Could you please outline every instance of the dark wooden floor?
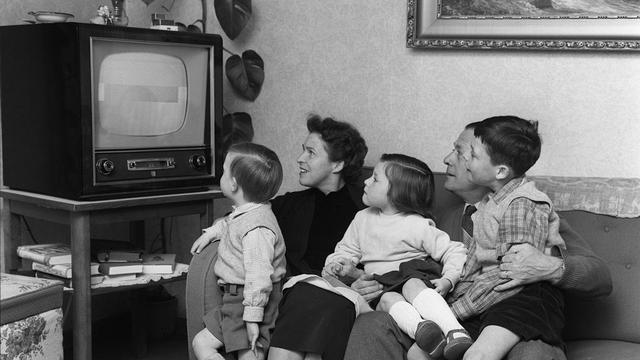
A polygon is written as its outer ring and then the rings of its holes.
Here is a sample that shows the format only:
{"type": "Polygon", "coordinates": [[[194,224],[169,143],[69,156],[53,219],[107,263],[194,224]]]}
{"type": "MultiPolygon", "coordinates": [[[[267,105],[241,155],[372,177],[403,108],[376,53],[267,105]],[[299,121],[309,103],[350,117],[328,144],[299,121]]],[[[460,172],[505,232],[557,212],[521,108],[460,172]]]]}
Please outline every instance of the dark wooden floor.
{"type": "MultiPolygon", "coordinates": [[[[185,318],[176,318],[174,331],[169,334],[164,330],[159,334],[149,334],[146,354],[137,355],[136,350],[137,345],[133,344],[130,317],[123,315],[97,321],[92,324],[93,340],[93,360],[188,360],[187,335],[185,318]],[[156,335],[161,337],[152,338],[156,335]]],[[[65,359],[73,359],[71,346],[65,346],[65,359]]],[[[72,333],[64,336],[72,336],[72,333]]]]}

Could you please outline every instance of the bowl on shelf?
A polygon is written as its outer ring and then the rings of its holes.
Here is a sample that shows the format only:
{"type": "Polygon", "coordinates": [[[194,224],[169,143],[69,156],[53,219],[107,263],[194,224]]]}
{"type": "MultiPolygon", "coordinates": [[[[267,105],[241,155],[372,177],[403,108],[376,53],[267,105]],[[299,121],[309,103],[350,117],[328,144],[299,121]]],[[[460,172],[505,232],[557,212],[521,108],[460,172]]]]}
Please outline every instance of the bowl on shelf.
{"type": "Polygon", "coordinates": [[[48,23],[65,22],[69,19],[74,17],[74,15],[67,13],[47,11],[31,11],[27,13],[34,17],[36,23],[48,23]]]}

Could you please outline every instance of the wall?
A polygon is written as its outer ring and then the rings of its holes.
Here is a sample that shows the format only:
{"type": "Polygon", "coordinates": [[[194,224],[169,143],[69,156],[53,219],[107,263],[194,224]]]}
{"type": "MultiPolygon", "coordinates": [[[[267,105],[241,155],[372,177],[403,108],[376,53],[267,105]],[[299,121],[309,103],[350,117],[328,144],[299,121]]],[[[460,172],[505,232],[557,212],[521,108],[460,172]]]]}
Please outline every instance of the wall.
{"type": "MultiPolygon", "coordinates": [[[[266,79],[261,94],[255,102],[240,101],[225,84],[225,106],[230,112],[245,111],[253,116],[257,140],[274,149],[281,156],[286,176],[281,192],[298,189],[296,159],[306,133],[305,118],[310,111],[352,122],[359,128],[368,142],[370,151],[366,161],[371,166],[383,152],[402,152],[424,159],[436,171],[444,171],[443,159],[464,124],[498,114],[513,114],[539,121],[544,144],[541,158],[530,173],[537,175],[620,177],[640,178],[640,53],[419,51],[405,47],[406,2],[383,0],[354,1],[334,0],[270,0],[253,2],[253,18],[241,35],[231,43],[223,34],[226,48],[237,53],[250,49],[256,50],[265,60],[266,79]]],[[[29,10],[53,10],[73,13],[81,23],[94,15],[99,2],[108,4],[109,0],[57,0],[5,0],[0,3],[0,25],[19,24],[29,10]]],[[[140,0],[126,0],[131,26],[147,26],[150,12],[161,12],[161,5],[171,4],[172,0],[157,0],[148,7],[140,0]]],[[[197,218],[175,220],[175,242],[184,256],[198,231],[197,218]]],[[[189,23],[200,17],[200,0],[175,0],[171,15],[174,19],[189,23]]],[[[213,1],[209,1],[209,32],[220,32],[213,10],[213,1]]]]}
{"type": "MultiPolygon", "coordinates": [[[[306,132],[304,120],[309,111],[353,122],[361,130],[370,147],[367,163],[372,165],[383,152],[401,152],[421,157],[437,171],[445,170],[442,160],[459,131],[466,123],[497,114],[514,114],[539,121],[544,143],[542,157],[530,172],[537,175],[640,177],[640,76],[640,53],[422,51],[405,48],[406,5],[404,1],[373,0],[369,1],[311,0],[300,2],[284,0],[253,3],[253,18],[242,34],[233,43],[224,36],[226,48],[237,53],[250,49],[256,50],[265,60],[266,78],[260,97],[253,103],[240,100],[225,86],[225,107],[230,111],[247,111],[253,116],[257,141],[274,148],[281,158],[287,175],[282,191],[297,189],[295,160],[306,132]]],[[[94,14],[98,3],[110,3],[106,0],[73,1],[9,0],[0,5],[0,25],[20,23],[29,10],[55,10],[75,13],[77,21],[84,21],[94,14]]],[[[128,13],[134,26],[147,26],[150,12],[159,11],[172,0],[157,0],[148,7],[140,0],[126,0],[128,13]]],[[[200,0],[174,0],[171,17],[188,23],[200,17],[200,0]]],[[[213,2],[209,2],[209,32],[220,32],[213,12],[213,2]]]]}

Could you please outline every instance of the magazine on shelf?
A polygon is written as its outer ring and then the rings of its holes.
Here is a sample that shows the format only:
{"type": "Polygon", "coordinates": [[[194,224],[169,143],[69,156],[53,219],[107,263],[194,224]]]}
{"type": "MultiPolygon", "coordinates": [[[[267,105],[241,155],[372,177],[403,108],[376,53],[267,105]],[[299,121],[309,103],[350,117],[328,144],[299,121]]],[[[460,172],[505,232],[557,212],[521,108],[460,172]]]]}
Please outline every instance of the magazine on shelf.
{"type": "MultiPolygon", "coordinates": [[[[73,288],[73,282],[72,278],[66,278],[35,270],[35,278],[44,278],[49,279],[58,280],[63,282],[65,287],[73,288]]],[[[96,285],[102,283],[107,276],[99,274],[97,275],[92,275],[90,278],[90,285],[96,285]]]]}
{"type": "Polygon", "coordinates": [[[121,275],[105,275],[104,278],[103,282],[101,282],[101,284],[106,285],[110,284],[113,285],[117,284],[118,285],[127,285],[121,283],[124,282],[134,280],[137,278],[137,274],[123,274],[121,275]]]}
{"type": "Polygon", "coordinates": [[[49,265],[68,264],[72,263],[72,253],[69,245],[60,243],[50,243],[46,244],[24,245],[17,247],[17,254],[19,257],[43,264],[49,265]]]}
{"type": "MultiPolygon", "coordinates": [[[[72,278],[72,264],[67,264],[47,265],[36,262],[32,262],[31,266],[32,270],[47,273],[53,275],[59,276],[65,278],[72,278]]],[[[90,271],[91,275],[99,275],[100,273],[98,268],[100,263],[91,262],[90,267],[90,271]]]]}
{"type": "Polygon", "coordinates": [[[176,254],[144,254],[142,263],[143,265],[143,274],[170,274],[174,272],[176,263],[175,260],[176,254]]]}
{"type": "Polygon", "coordinates": [[[140,262],[105,262],[99,264],[99,271],[101,274],[108,275],[135,274],[142,273],[143,269],[143,264],[140,262]]]}

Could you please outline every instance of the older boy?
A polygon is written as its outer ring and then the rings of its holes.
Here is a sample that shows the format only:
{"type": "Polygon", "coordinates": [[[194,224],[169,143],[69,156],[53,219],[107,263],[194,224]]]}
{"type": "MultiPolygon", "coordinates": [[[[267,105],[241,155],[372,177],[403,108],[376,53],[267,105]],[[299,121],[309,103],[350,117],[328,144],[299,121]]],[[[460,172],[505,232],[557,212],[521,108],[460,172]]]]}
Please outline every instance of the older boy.
{"type": "MultiPolygon", "coordinates": [[[[499,263],[512,245],[527,243],[542,251],[548,251],[555,246],[564,248],[564,242],[558,233],[559,219],[547,195],[536,189],[534,183],[527,180],[523,174],[536,162],[540,155],[541,141],[537,131],[537,124],[514,116],[498,116],[468,125],[474,132],[474,138],[470,145],[470,157],[465,162],[471,183],[493,190],[477,206],[477,211],[473,216],[473,240],[469,244],[469,257],[463,271],[463,279],[450,295],[451,308],[459,319],[464,320],[485,312],[489,307],[518,293],[522,288],[518,287],[502,292],[494,291],[495,287],[505,282],[500,276],[499,263]]],[[[542,339],[549,343],[561,343],[561,332],[563,324],[562,314],[552,315],[551,311],[542,311],[537,316],[533,316],[515,331],[523,340],[542,339]]],[[[523,302],[537,304],[539,309],[563,307],[562,294],[549,284],[541,283],[537,292],[529,292],[523,302]]],[[[510,311],[522,311],[518,303],[507,309],[504,314],[493,313],[492,325],[513,328],[510,311]]],[[[494,342],[494,354],[500,359],[518,342],[513,338],[494,342]]]]}

